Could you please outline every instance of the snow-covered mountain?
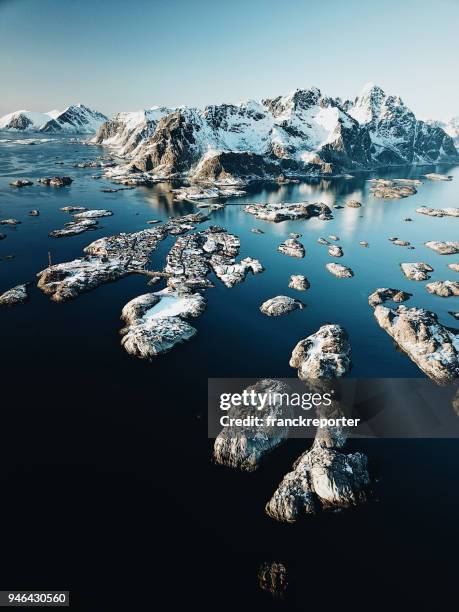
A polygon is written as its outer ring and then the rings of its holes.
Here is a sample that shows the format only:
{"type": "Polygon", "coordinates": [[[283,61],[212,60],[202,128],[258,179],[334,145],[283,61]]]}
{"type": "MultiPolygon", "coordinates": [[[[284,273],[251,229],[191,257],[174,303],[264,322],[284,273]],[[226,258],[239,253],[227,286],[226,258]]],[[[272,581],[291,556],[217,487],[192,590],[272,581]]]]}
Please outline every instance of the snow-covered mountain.
{"type": "Polygon", "coordinates": [[[39,113],[25,110],[21,110],[11,113],[0,118],[0,130],[55,133],[78,133],[89,134],[97,132],[101,125],[107,121],[107,117],[101,113],[93,110],[81,104],[68,106],[64,111],[55,110],[44,113],[39,113]]]}
{"type": "Polygon", "coordinates": [[[287,95],[270,99],[233,104],[210,105],[204,108],[184,107],[171,108],[157,107],[134,113],[120,113],[102,125],[93,142],[113,146],[127,161],[126,171],[147,172],[164,177],[176,175],[219,183],[232,182],[237,179],[276,177],[280,175],[330,174],[395,164],[430,163],[440,161],[459,161],[452,139],[441,127],[417,120],[398,96],[388,96],[378,86],[368,85],[355,100],[346,102],[325,96],[315,87],[295,91],[287,95]]]}
{"type": "Polygon", "coordinates": [[[442,128],[453,140],[457,149],[459,146],[459,116],[455,117],[452,117],[445,121],[443,121],[428,119],[425,122],[431,125],[442,128]]]}
{"type": "Polygon", "coordinates": [[[440,126],[418,120],[412,111],[407,107],[399,96],[387,95],[381,88],[369,82],[353,102],[346,102],[344,106],[349,114],[357,120],[362,127],[368,129],[372,143],[371,152],[373,160],[386,165],[407,163],[409,164],[433,162],[455,156],[457,152],[451,138],[440,126]]]}

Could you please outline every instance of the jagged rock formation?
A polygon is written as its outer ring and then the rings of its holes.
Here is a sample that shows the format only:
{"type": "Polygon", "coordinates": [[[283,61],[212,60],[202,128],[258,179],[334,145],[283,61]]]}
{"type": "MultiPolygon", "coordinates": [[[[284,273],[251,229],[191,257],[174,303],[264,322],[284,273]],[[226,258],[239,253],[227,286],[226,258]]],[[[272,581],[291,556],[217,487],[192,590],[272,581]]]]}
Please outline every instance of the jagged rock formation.
{"type": "Polygon", "coordinates": [[[102,123],[106,121],[107,117],[101,113],[93,110],[81,104],[77,104],[68,107],[63,111],[54,110],[47,113],[40,113],[23,110],[13,112],[0,118],[0,130],[19,131],[27,131],[53,133],[94,133],[98,130],[102,123]]]}
{"type": "Polygon", "coordinates": [[[398,289],[388,288],[378,288],[369,296],[368,301],[370,306],[375,307],[388,301],[393,301],[399,303],[406,301],[412,296],[412,294],[398,289]]]}
{"type": "Polygon", "coordinates": [[[298,90],[285,96],[254,102],[208,106],[203,109],[182,107],[178,108],[157,107],[135,113],[120,113],[102,125],[94,141],[116,147],[129,164],[122,172],[146,172],[154,176],[168,177],[179,174],[197,180],[221,184],[237,183],[254,179],[268,179],[283,182],[296,175],[324,175],[393,164],[407,164],[457,160],[457,152],[450,136],[439,126],[419,121],[398,97],[385,95],[379,87],[368,87],[351,103],[324,96],[317,88],[298,90]]]}
{"type": "Polygon", "coordinates": [[[354,276],[354,273],[350,267],[332,262],[326,264],[326,268],[330,273],[339,278],[350,278],[354,276]]]}
{"type": "Polygon", "coordinates": [[[28,283],[17,286],[0,294],[0,306],[12,306],[23,303],[28,300],[28,289],[27,291],[28,283]]]}
{"type": "Polygon", "coordinates": [[[286,240],[280,244],[277,250],[282,254],[297,258],[303,258],[305,255],[305,250],[303,245],[295,239],[291,238],[286,240]]]}
{"type": "Polygon", "coordinates": [[[340,325],[334,324],[322,325],[317,332],[300,341],[294,348],[290,361],[290,366],[298,369],[298,377],[304,380],[337,378],[342,376],[349,370],[351,363],[350,359],[351,349],[347,333],[340,325]]]}
{"type": "Polygon", "coordinates": [[[253,215],[258,219],[266,221],[279,222],[287,220],[306,219],[313,217],[318,217],[322,220],[327,220],[333,218],[331,210],[326,204],[320,203],[309,204],[305,201],[300,203],[277,203],[255,204],[247,205],[244,210],[248,213],[253,215]]]}
{"type": "Polygon", "coordinates": [[[260,311],[264,314],[268,316],[279,316],[287,314],[297,309],[302,309],[305,307],[303,303],[296,299],[292,298],[288,296],[276,296],[264,302],[260,307],[260,311]]]}
{"type": "Polygon", "coordinates": [[[430,293],[442,297],[459,296],[459,281],[453,281],[447,280],[445,281],[438,281],[426,284],[425,289],[430,293]]]}
{"type": "Polygon", "coordinates": [[[434,270],[430,265],[422,262],[417,262],[415,263],[401,263],[400,267],[404,275],[410,280],[421,281],[430,279],[430,275],[429,272],[433,272],[434,270]]]}
{"type": "Polygon", "coordinates": [[[241,406],[231,405],[227,413],[230,419],[242,419],[253,416],[261,418],[263,423],[246,425],[238,424],[225,426],[215,440],[213,454],[214,460],[221,465],[246,471],[253,471],[257,469],[263,457],[286,439],[288,432],[288,426],[268,425],[268,416],[276,419],[291,416],[291,408],[282,401],[281,394],[287,391],[287,385],[281,381],[270,379],[262,379],[245,390],[250,396],[250,404],[241,406]]]}
{"type": "Polygon", "coordinates": [[[426,246],[441,255],[448,255],[455,254],[459,253],[459,242],[451,241],[447,241],[443,242],[439,241],[430,241],[425,243],[425,247],[426,246]]]}
{"type": "Polygon", "coordinates": [[[371,140],[370,150],[372,159],[380,165],[427,163],[442,160],[454,160],[457,154],[452,138],[438,125],[434,125],[417,120],[414,114],[403,102],[399,96],[388,95],[379,87],[369,82],[355,100],[346,104],[347,111],[363,127],[367,129],[371,140]]]}
{"type": "Polygon", "coordinates": [[[408,308],[402,305],[394,309],[379,305],[375,307],[374,315],[378,323],[395,341],[398,345],[418,366],[424,373],[437,383],[447,383],[452,382],[459,377],[459,331],[448,328],[439,323],[436,314],[421,308],[408,308]]]}

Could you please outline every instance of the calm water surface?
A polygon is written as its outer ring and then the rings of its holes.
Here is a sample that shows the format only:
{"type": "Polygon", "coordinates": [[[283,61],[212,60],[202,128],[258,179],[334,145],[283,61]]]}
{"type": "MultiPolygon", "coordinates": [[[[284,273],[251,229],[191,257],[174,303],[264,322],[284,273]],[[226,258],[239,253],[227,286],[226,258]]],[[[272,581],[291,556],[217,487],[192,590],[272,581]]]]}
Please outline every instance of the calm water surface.
{"type": "MultiPolygon", "coordinates": [[[[264,515],[264,505],[303,447],[300,440],[284,446],[254,475],[236,473],[211,465],[206,420],[207,377],[293,377],[288,361],[294,344],[328,321],[342,324],[349,332],[353,355],[352,377],[418,377],[420,371],[376,324],[366,298],[377,287],[396,287],[414,294],[409,304],[434,310],[443,324],[455,326],[448,310],[458,310],[458,299],[429,296],[422,283],[408,281],[398,268],[401,262],[425,261],[434,267],[432,281],[456,278],[446,265],[459,258],[440,256],[422,245],[426,240],[459,240],[458,219],[424,217],[414,212],[417,206],[459,206],[459,170],[427,167],[282,186],[254,186],[244,198],[226,200],[226,209],[212,213],[210,224],[219,224],[241,237],[241,257],[253,256],[262,262],[267,271],[229,290],[214,278],[216,287],[207,292],[208,310],[192,324],[199,330],[196,339],[149,363],[131,357],[119,346],[120,312],[126,301],[149,290],[144,277],[130,277],[82,295],[70,303],[54,304],[34,286],[28,304],[0,312],[3,445],[1,457],[4,588],[68,588],[74,592],[75,607],[101,610],[102,602],[143,602],[136,609],[151,609],[144,596],[166,590],[174,610],[197,598],[225,610],[245,602],[246,607],[305,609],[310,590],[326,588],[331,577],[337,589],[346,588],[352,575],[369,584],[383,570],[385,585],[398,583],[401,571],[407,582],[428,576],[431,584],[451,585],[451,548],[457,541],[457,443],[453,441],[364,441],[351,443],[367,452],[378,480],[376,500],[356,511],[327,515],[292,526],[278,525],[264,515]],[[269,224],[244,213],[245,203],[315,201],[343,204],[349,197],[362,202],[362,208],[335,210],[333,221],[308,220],[269,224]],[[370,176],[416,177],[434,169],[454,175],[453,182],[423,182],[415,196],[397,201],[376,200],[368,193],[370,176]],[[257,587],[257,568],[266,559],[286,562],[292,586],[285,601],[273,601],[257,587]],[[354,279],[336,279],[324,269],[331,259],[316,238],[337,233],[345,256],[338,261],[354,269],[354,279]],[[257,310],[261,302],[280,293],[301,298],[307,307],[285,317],[267,318],[257,310]],[[307,256],[298,261],[275,252],[290,232],[300,232],[307,256]],[[312,288],[303,294],[287,288],[290,274],[306,274],[312,288]],[[388,240],[393,235],[413,243],[415,251],[392,245],[388,240]],[[117,596],[103,593],[112,584],[119,584],[117,596]],[[260,227],[266,234],[252,234],[252,227],[260,227]],[[361,239],[369,242],[369,249],[359,246],[361,239]]],[[[15,227],[1,226],[7,240],[0,241],[0,292],[24,281],[34,281],[36,273],[47,266],[49,251],[55,264],[82,255],[82,248],[98,237],[147,228],[146,221],[199,210],[192,203],[173,203],[169,184],[103,194],[101,188],[114,186],[104,179],[91,179],[98,169],[75,169],[72,164],[97,157],[104,149],[61,140],[32,145],[4,141],[0,135],[0,218],[15,217],[23,223],[15,227]],[[113,217],[100,219],[100,229],[73,237],[52,240],[47,234],[70,219],[58,209],[69,204],[113,210],[113,217]],[[53,189],[37,184],[19,190],[9,187],[10,180],[21,177],[36,178],[68,173],[75,179],[70,188],[53,189]],[[29,217],[31,209],[40,209],[40,217],[29,217]]],[[[152,256],[151,269],[161,268],[173,240],[168,238],[152,256]]]]}

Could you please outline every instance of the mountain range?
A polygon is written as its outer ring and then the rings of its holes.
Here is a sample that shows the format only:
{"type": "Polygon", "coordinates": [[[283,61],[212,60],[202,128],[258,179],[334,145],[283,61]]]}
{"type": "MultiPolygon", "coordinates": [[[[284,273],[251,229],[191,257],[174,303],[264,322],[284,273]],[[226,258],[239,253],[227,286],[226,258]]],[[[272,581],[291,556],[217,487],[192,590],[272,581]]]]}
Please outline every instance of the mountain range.
{"type": "Polygon", "coordinates": [[[387,95],[378,85],[368,84],[353,101],[325,96],[318,88],[299,89],[284,96],[235,104],[210,105],[204,108],[184,107],[157,107],[133,113],[119,113],[101,126],[93,142],[113,146],[126,161],[123,172],[147,172],[156,177],[185,176],[190,179],[225,184],[252,179],[272,178],[277,176],[326,175],[393,165],[427,164],[441,162],[459,162],[459,156],[452,137],[439,122],[419,120],[399,96],[387,95]]]}
{"type": "Polygon", "coordinates": [[[80,104],[68,107],[63,111],[40,112],[18,111],[0,118],[0,130],[95,134],[91,142],[112,147],[125,161],[119,168],[120,173],[148,173],[151,177],[166,178],[176,176],[222,184],[236,183],[251,179],[336,174],[385,166],[459,162],[459,118],[446,122],[418,119],[399,96],[386,94],[379,86],[369,83],[353,101],[326,96],[317,88],[298,89],[284,96],[234,104],[209,105],[203,108],[191,107],[156,107],[134,112],[119,112],[111,119],[80,104]]]}
{"type": "Polygon", "coordinates": [[[16,111],[0,118],[0,130],[32,132],[59,133],[82,133],[87,134],[96,133],[99,128],[108,118],[100,112],[91,109],[81,104],[68,106],[64,111],[53,110],[46,113],[42,113],[25,110],[16,111]]]}

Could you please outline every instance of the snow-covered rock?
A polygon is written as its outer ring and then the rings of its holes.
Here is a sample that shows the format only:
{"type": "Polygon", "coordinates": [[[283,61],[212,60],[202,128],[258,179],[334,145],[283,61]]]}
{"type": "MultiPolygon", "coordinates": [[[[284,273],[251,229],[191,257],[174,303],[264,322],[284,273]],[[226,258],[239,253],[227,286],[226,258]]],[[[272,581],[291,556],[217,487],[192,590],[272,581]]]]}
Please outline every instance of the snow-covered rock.
{"type": "Polygon", "coordinates": [[[421,308],[408,308],[403,305],[393,309],[378,304],[373,312],[378,323],[395,341],[398,345],[426,375],[438,383],[450,383],[459,377],[459,331],[448,328],[439,323],[436,314],[421,308]]]}
{"type": "Polygon", "coordinates": [[[401,263],[400,267],[404,275],[410,280],[421,281],[430,279],[430,275],[429,273],[435,271],[430,265],[423,262],[416,262],[414,263],[401,263]]]}
{"type": "Polygon", "coordinates": [[[350,267],[332,262],[326,264],[326,268],[330,273],[339,278],[350,278],[354,276],[354,273],[350,267]]]}
{"type": "Polygon", "coordinates": [[[459,263],[452,263],[448,264],[448,266],[452,271],[459,272],[459,263]]]}
{"type": "Polygon", "coordinates": [[[112,216],[113,212],[109,210],[105,209],[93,209],[85,211],[74,213],[74,218],[78,220],[91,219],[101,218],[103,217],[112,216]]]}
{"type": "Polygon", "coordinates": [[[459,296],[459,281],[453,281],[447,280],[445,281],[438,281],[426,284],[425,289],[430,293],[442,297],[459,296]]]}
{"type": "Polygon", "coordinates": [[[287,314],[297,309],[302,309],[306,306],[300,301],[288,296],[276,296],[265,301],[260,307],[260,311],[267,316],[279,316],[287,314]]]}
{"type": "Polygon", "coordinates": [[[398,289],[388,288],[378,288],[369,296],[368,301],[370,306],[374,307],[383,303],[387,301],[393,301],[397,303],[403,302],[408,300],[413,295],[398,289]]]}
{"type": "Polygon", "coordinates": [[[168,351],[178,344],[190,339],[198,332],[183,319],[199,316],[205,310],[206,302],[200,293],[188,294],[180,294],[170,289],[166,289],[160,292],[145,294],[137,297],[126,304],[122,311],[121,318],[126,322],[127,326],[121,330],[122,337],[122,345],[127,352],[142,358],[151,358],[157,355],[168,351]]]}
{"type": "Polygon", "coordinates": [[[442,129],[452,138],[456,148],[459,147],[459,117],[455,116],[457,117],[452,117],[444,121],[429,119],[425,122],[435,127],[439,127],[442,129]]]}
{"type": "Polygon", "coordinates": [[[310,288],[310,283],[308,279],[303,275],[291,275],[288,287],[291,288],[301,291],[304,291],[310,288]]]}
{"type": "Polygon", "coordinates": [[[80,133],[84,134],[95,133],[106,120],[107,122],[107,117],[101,113],[93,110],[81,104],[77,104],[68,107],[62,111],[55,110],[44,113],[40,113],[23,110],[13,112],[0,118],[0,130],[57,133],[76,134],[80,133]]]}
{"type": "Polygon", "coordinates": [[[399,96],[388,95],[378,86],[372,83],[368,83],[354,101],[346,104],[349,115],[358,121],[361,126],[367,129],[371,139],[371,155],[374,162],[380,165],[391,165],[424,163],[456,160],[457,154],[453,140],[441,127],[418,120],[412,111],[407,107],[399,96]]]}
{"type": "Polygon", "coordinates": [[[288,433],[288,427],[274,426],[268,426],[267,416],[276,419],[290,416],[291,408],[282,402],[281,394],[287,392],[287,386],[281,381],[270,379],[262,379],[246,389],[252,400],[249,405],[231,406],[226,414],[232,419],[242,419],[252,416],[263,416],[262,424],[225,426],[217,437],[214,444],[213,457],[217,464],[246,471],[253,471],[257,469],[264,456],[284,441],[288,433]],[[263,404],[260,395],[266,397],[263,404]],[[269,402],[265,400],[269,395],[269,402]],[[263,408],[262,413],[259,408],[263,408]]]}
{"type": "Polygon", "coordinates": [[[351,349],[347,333],[344,328],[336,324],[328,324],[320,327],[317,332],[300,341],[294,348],[290,361],[290,367],[298,369],[298,377],[303,380],[324,378],[328,379],[341,377],[349,370],[351,363],[351,349]]]}
{"type": "Polygon", "coordinates": [[[49,234],[50,237],[55,238],[77,235],[89,230],[93,230],[97,228],[98,224],[97,220],[89,219],[81,219],[65,223],[63,229],[55,230],[51,231],[49,234]]]}
{"type": "Polygon", "coordinates": [[[21,284],[11,289],[6,291],[0,295],[0,306],[13,306],[18,304],[23,303],[28,300],[28,289],[27,291],[28,284],[21,284]]]}
{"type": "Polygon", "coordinates": [[[295,239],[290,238],[286,240],[280,244],[277,250],[281,253],[292,257],[299,258],[303,258],[305,255],[305,251],[304,246],[300,242],[295,239]]]}
{"type": "Polygon", "coordinates": [[[437,253],[441,255],[448,255],[455,254],[459,253],[459,242],[453,241],[444,241],[446,242],[438,241],[430,241],[425,243],[425,246],[433,250],[437,253]]]}
{"type": "Polygon", "coordinates": [[[260,220],[276,222],[288,220],[307,219],[313,217],[318,217],[329,220],[333,217],[331,210],[326,204],[320,203],[309,204],[306,202],[298,203],[278,203],[252,204],[245,206],[245,212],[253,215],[260,220]]]}
{"type": "Polygon", "coordinates": [[[328,254],[332,257],[337,257],[339,258],[343,256],[343,251],[341,247],[336,245],[332,246],[331,245],[328,249],[328,254]]]}

